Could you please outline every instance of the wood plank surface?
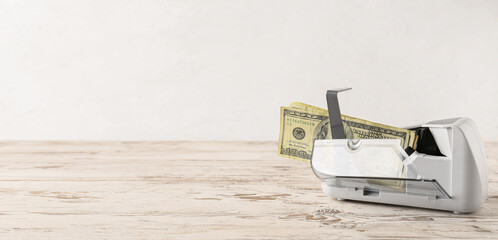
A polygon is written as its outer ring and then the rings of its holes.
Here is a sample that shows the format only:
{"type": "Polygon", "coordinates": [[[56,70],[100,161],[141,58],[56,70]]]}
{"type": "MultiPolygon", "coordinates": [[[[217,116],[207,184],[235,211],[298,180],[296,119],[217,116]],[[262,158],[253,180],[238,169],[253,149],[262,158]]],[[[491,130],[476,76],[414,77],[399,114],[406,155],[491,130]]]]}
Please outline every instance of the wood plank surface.
{"type": "Polygon", "coordinates": [[[307,163],[278,157],[276,153],[276,143],[272,142],[0,142],[0,239],[253,239],[356,239],[360,238],[379,239],[438,239],[445,238],[498,239],[498,143],[485,143],[489,165],[489,188],[488,199],[476,213],[459,215],[448,212],[398,206],[348,201],[338,201],[323,194],[318,180],[307,163]]]}

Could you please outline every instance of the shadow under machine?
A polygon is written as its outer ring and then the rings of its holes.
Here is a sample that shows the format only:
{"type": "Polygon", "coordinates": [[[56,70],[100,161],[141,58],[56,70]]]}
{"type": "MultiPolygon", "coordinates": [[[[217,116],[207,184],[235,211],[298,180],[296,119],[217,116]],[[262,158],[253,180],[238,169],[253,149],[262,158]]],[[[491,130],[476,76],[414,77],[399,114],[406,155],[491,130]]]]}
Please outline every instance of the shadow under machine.
{"type": "Polygon", "coordinates": [[[327,90],[327,99],[331,131],[333,140],[315,140],[311,160],[311,166],[315,174],[322,182],[322,188],[325,194],[335,198],[427,208],[451,211],[458,213],[475,212],[485,201],[487,194],[487,163],[483,144],[476,126],[472,120],[467,118],[456,118],[433,121],[408,128],[416,132],[418,136],[418,145],[416,151],[401,148],[400,139],[346,139],[338,102],[337,93],[350,89],[327,90]]]}

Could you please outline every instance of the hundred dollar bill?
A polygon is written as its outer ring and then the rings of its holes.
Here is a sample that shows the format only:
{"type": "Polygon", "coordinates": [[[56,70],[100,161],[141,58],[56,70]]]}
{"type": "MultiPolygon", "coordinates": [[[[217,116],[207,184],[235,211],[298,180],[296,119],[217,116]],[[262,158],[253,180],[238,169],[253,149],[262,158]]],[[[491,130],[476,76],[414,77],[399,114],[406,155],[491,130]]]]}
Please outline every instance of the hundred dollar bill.
{"type": "MultiPolygon", "coordinates": [[[[331,139],[328,111],[324,109],[303,103],[295,102],[288,107],[281,107],[280,129],[278,154],[283,157],[305,161],[310,161],[314,140],[319,139],[331,139]]],[[[415,145],[418,137],[414,131],[395,127],[353,117],[344,114],[340,116],[342,117],[346,138],[353,139],[401,139],[401,147],[405,148],[410,147],[415,149],[415,145]]]]}
{"type": "Polygon", "coordinates": [[[281,110],[280,130],[278,154],[281,156],[297,160],[310,161],[313,147],[313,143],[315,139],[331,139],[330,129],[328,126],[328,121],[329,117],[327,115],[316,113],[310,110],[288,107],[281,107],[280,112],[281,110]]]}
{"type": "Polygon", "coordinates": [[[341,117],[343,122],[346,138],[359,139],[401,139],[401,146],[405,149],[409,147],[414,148],[415,141],[417,136],[415,132],[410,130],[394,127],[361,119],[348,116],[343,114],[341,117]]]}

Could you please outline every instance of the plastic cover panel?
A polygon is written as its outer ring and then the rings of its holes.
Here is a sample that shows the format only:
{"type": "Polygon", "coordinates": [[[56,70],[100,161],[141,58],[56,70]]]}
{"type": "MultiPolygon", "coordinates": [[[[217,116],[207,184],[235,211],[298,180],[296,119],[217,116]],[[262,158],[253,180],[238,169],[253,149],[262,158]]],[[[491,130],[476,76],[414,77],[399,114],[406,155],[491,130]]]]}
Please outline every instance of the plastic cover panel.
{"type": "Polygon", "coordinates": [[[311,163],[312,169],[319,178],[328,185],[342,187],[367,188],[383,191],[421,195],[432,195],[441,198],[450,198],[444,189],[434,179],[423,179],[418,170],[404,150],[401,148],[399,139],[363,139],[359,140],[347,139],[336,139],[332,140],[315,140],[311,163]]]}
{"type": "Polygon", "coordinates": [[[314,171],[329,176],[351,176],[372,177],[405,178],[410,177],[417,178],[415,169],[413,176],[407,176],[407,168],[402,161],[409,157],[401,147],[399,139],[364,139],[360,140],[342,139],[334,140],[315,140],[311,163],[314,171]]]}

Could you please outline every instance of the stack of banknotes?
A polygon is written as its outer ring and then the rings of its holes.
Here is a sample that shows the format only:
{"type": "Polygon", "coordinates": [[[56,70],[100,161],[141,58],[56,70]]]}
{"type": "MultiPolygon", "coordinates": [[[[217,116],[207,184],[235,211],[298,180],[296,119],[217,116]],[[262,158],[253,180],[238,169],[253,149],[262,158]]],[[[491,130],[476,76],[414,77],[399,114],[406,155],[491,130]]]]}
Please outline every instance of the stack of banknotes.
{"type": "MultiPolygon", "coordinates": [[[[279,146],[278,153],[280,156],[298,160],[310,161],[314,140],[319,139],[332,139],[331,134],[328,111],[325,109],[299,102],[294,102],[288,107],[281,107],[279,146]]],[[[349,116],[343,114],[341,116],[343,123],[346,138],[351,139],[401,139],[401,147],[405,149],[409,147],[415,150],[418,136],[414,131],[409,130],[386,125],[370,121],[349,116]]]]}

